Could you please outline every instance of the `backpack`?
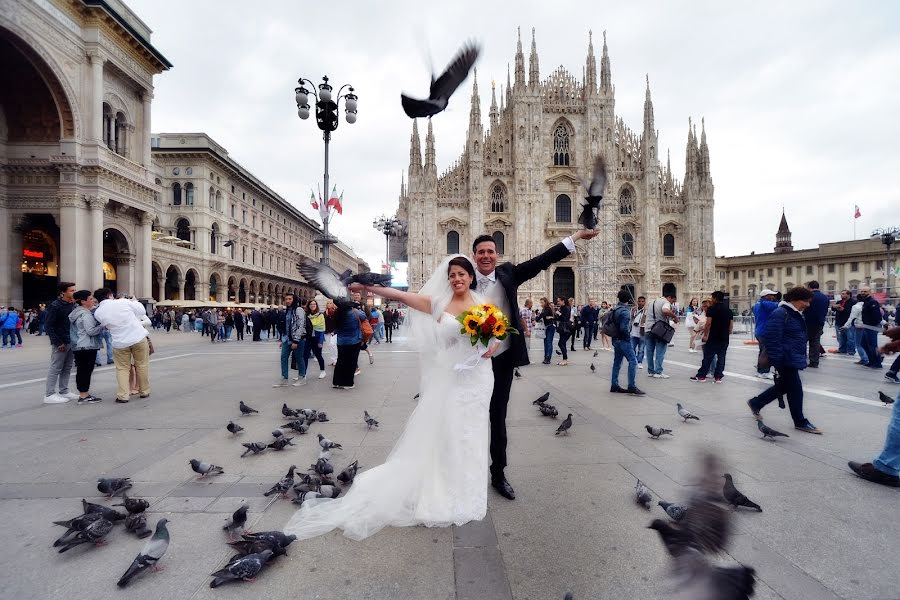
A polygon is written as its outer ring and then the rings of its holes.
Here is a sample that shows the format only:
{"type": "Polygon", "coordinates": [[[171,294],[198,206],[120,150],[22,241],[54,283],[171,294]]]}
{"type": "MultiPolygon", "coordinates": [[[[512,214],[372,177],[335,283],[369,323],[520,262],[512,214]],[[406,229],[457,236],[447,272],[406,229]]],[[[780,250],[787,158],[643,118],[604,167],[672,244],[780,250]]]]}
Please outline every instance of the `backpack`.
{"type": "Polygon", "coordinates": [[[608,336],[612,339],[619,339],[621,333],[616,319],[615,314],[619,307],[611,310],[604,315],[601,321],[601,329],[602,333],[608,336]]]}

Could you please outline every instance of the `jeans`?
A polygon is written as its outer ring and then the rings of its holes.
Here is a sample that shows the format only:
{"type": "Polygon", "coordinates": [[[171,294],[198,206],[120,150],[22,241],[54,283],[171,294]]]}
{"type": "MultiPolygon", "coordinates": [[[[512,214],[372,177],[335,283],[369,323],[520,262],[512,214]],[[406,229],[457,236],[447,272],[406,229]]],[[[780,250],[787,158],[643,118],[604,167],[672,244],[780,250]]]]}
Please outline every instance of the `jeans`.
{"type": "Polygon", "coordinates": [[[630,340],[622,340],[616,339],[612,341],[614,353],[611,378],[613,386],[618,386],[619,374],[623,358],[628,361],[628,365],[627,373],[628,377],[628,389],[635,388],[636,384],[635,380],[637,367],[637,360],[630,340]]]}
{"type": "Polygon", "coordinates": [[[630,336],[631,344],[638,364],[642,364],[644,359],[645,347],[644,338],[640,336],[630,336]]]}
{"type": "Polygon", "coordinates": [[[761,374],[770,372],[769,360],[765,349],[764,338],[758,335],[757,337],[759,352],[757,364],[757,372],[761,374]]]}
{"type": "Polygon", "coordinates": [[[749,401],[750,407],[757,413],[768,404],[777,399],[780,391],[786,395],[790,412],[795,425],[799,427],[806,425],[808,421],[803,414],[803,393],[802,382],[799,375],[799,370],[791,367],[776,367],[778,378],[774,385],[749,401]]]}
{"type": "Polygon", "coordinates": [[[229,340],[233,329],[233,326],[225,325],[224,330],[224,338],[225,340],[229,340]]]}
{"type": "Polygon", "coordinates": [[[898,354],[894,361],[889,369],[888,373],[892,373],[896,376],[898,372],[899,369],[900,371],[900,354],[898,354]]]}
{"type": "Polygon", "coordinates": [[[808,344],[809,348],[808,359],[810,366],[818,366],[820,358],[820,354],[822,347],[820,341],[823,331],[823,325],[819,324],[807,323],[808,344]]]}
{"type": "Polygon", "coordinates": [[[714,379],[720,379],[724,376],[725,358],[728,346],[728,340],[724,341],[707,341],[703,347],[703,357],[701,365],[697,373],[696,377],[705,377],[712,365],[713,361],[715,361],[714,379]]]}
{"type": "Polygon", "coordinates": [[[133,361],[137,375],[139,393],[142,397],[150,394],[149,368],[149,344],[146,337],[139,342],[127,348],[114,348],[113,353],[117,384],[117,399],[128,400],[130,395],[130,380],[131,366],[133,361]]]}
{"type": "MultiPolygon", "coordinates": [[[[105,328],[100,335],[102,336],[104,344],[106,348],[107,364],[113,363],[113,355],[112,340],[111,333],[105,328]]],[[[98,348],[95,359],[95,365],[100,366],[101,362],[100,361],[101,354],[98,348]]]]}
{"type": "Polygon", "coordinates": [[[571,334],[570,332],[566,331],[559,331],[559,337],[558,346],[561,352],[563,360],[567,360],[568,356],[567,351],[567,343],[571,334]]]}
{"type": "Polygon", "coordinates": [[[858,329],[856,334],[861,334],[862,347],[867,356],[867,366],[875,368],[880,368],[882,364],[882,356],[878,353],[877,342],[878,331],[868,329],[858,329]]]}
{"type": "Polygon", "coordinates": [[[648,369],[648,374],[663,374],[663,363],[667,349],[667,343],[648,332],[644,336],[648,369]]]}
{"type": "Polygon", "coordinates": [[[841,354],[848,354],[852,355],[855,354],[856,350],[855,336],[853,330],[848,328],[838,327],[836,333],[837,339],[839,344],[838,353],[841,354]]]}
{"type": "Polygon", "coordinates": [[[553,353],[553,340],[555,332],[555,326],[551,325],[545,327],[544,348],[544,361],[550,361],[553,353]]]}
{"type": "Polygon", "coordinates": [[[2,346],[5,347],[7,346],[7,339],[9,338],[10,345],[15,346],[15,329],[9,328],[3,328],[0,332],[2,332],[2,346]]]}
{"type": "Polygon", "coordinates": [[[893,407],[892,416],[887,429],[885,444],[881,453],[872,463],[877,469],[890,475],[896,476],[900,475],[900,392],[898,392],[893,407]]]}
{"type": "Polygon", "coordinates": [[[594,331],[593,322],[585,322],[583,327],[584,331],[583,346],[584,349],[589,349],[590,345],[593,338],[594,331]]]}
{"type": "Polygon", "coordinates": [[[51,346],[51,357],[46,384],[46,392],[45,396],[50,396],[56,393],[63,394],[68,393],[68,384],[74,360],[74,355],[70,344],[64,352],[60,352],[56,346],[51,346]]]}
{"type": "Polygon", "coordinates": [[[76,387],[79,392],[84,393],[89,392],[91,378],[95,364],[94,365],[98,350],[78,350],[74,351],[74,360],[76,368],[76,387]]]}
{"type": "Polygon", "coordinates": [[[860,363],[864,365],[868,365],[868,357],[863,347],[862,338],[862,330],[854,327],[847,327],[848,339],[852,339],[855,350],[860,359],[860,363]]]}
{"type": "Polygon", "coordinates": [[[305,343],[305,339],[298,342],[292,342],[298,347],[291,349],[292,343],[288,341],[281,341],[281,371],[282,379],[289,380],[289,371],[291,354],[293,353],[294,360],[298,367],[300,377],[306,377],[306,362],[303,358],[305,343]]]}

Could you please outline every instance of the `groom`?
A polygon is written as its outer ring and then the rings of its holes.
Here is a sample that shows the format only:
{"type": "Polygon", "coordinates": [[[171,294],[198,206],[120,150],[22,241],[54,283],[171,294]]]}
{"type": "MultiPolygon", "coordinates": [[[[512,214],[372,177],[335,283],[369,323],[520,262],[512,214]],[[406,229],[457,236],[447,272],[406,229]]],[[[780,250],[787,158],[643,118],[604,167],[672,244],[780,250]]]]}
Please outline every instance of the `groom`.
{"type": "MultiPolygon", "coordinates": [[[[520,318],[517,297],[517,287],[536,276],[541,272],[575,251],[575,241],[582,239],[591,239],[598,236],[599,230],[580,230],[540,255],[517,265],[509,263],[497,266],[496,244],[490,235],[482,235],[475,239],[473,246],[474,261],[478,270],[476,288],[479,293],[488,297],[509,319],[513,326],[520,332],[524,331],[520,318]]],[[[494,386],[489,409],[491,433],[490,446],[491,462],[491,485],[503,496],[511,500],[515,499],[515,492],[505,476],[507,436],[505,423],[511,385],[515,367],[529,365],[528,351],[522,334],[508,336],[493,353],[492,363],[494,378],[494,386]]]]}

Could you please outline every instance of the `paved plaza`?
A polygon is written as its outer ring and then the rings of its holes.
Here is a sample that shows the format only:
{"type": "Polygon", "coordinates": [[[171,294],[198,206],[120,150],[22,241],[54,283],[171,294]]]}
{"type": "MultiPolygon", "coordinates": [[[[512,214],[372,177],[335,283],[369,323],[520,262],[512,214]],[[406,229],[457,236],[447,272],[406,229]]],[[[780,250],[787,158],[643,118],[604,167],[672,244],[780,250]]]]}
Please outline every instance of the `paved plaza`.
{"type": "MultiPolygon", "coordinates": [[[[857,479],[847,468],[846,460],[870,461],[881,448],[890,411],[877,402],[878,389],[897,394],[880,373],[862,369],[845,357],[827,356],[818,371],[804,371],[807,416],[826,433],[818,437],[794,431],[788,413],[771,404],[763,413],[768,424],[791,435],[774,443],[762,440],[744,402],[766,384],[753,377],[756,349],[734,336],[722,385],[691,383],[701,354],[689,354],[681,331],[665,362],[669,380],[650,379],[640,370],[638,384],[648,395],[642,398],[608,394],[612,352],[574,352],[567,367],[531,365],[513,385],[508,421],[510,436],[508,476],[519,497],[512,503],[491,492],[486,520],[454,529],[389,528],[362,542],[349,541],[338,532],[296,543],[255,581],[209,589],[210,576],[230,555],[221,526],[242,501],[249,502],[253,529],[281,529],[296,508],[290,502],[261,496],[293,463],[304,469],[317,457],[316,436],[297,437],[298,448],[240,459],[241,442],[269,440],[271,430],[283,422],[281,404],[325,410],[331,421],[312,427],[345,446],[331,460],[339,470],[356,458],[364,469],[382,462],[415,405],[418,359],[400,332],[394,344],[375,346],[375,365],[362,364],[356,390],[333,391],[329,379],[312,379],[305,388],[272,389],[278,373],[275,342],[213,344],[195,334],[153,334],[152,397],[117,406],[112,366],[96,371],[92,391],[105,399],[100,405],[41,405],[48,349],[46,338],[26,337],[24,349],[0,353],[0,445],[4,458],[0,467],[1,562],[0,597],[20,600],[67,598],[290,598],[524,600],[561,599],[568,590],[578,599],[668,598],[665,552],[655,532],[645,528],[652,518],[666,518],[657,506],[649,513],[633,502],[635,476],[664,499],[687,499],[695,451],[706,446],[720,452],[739,489],[763,507],[763,513],[738,512],[729,556],[756,569],[758,599],[900,599],[898,491],[857,479]],[[161,573],[144,573],[123,592],[114,584],[145,543],[117,526],[105,547],[80,547],[60,556],[50,545],[63,530],[50,522],[79,515],[81,497],[98,502],[97,476],[131,476],[134,495],[149,499],[148,524],[167,517],[172,539],[161,573]],[[559,422],[540,416],[530,401],[547,391],[561,414],[574,413],[571,436],[552,435],[559,422]],[[187,461],[197,457],[223,466],[226,474],[198,482],[187,461]],[[674,438],[648,439],[645,423],[674,428],[674,438]],[[674,412],[677,401],[702,418],[684,425],[674,412]],[[368,432],[361,419],[364,408],[381,421],[381,427],[368,432]],[[240,399],[259,409],[261,414],[239,419],[240,399]],[[231,418],[247,430],[236,440],[224,428],[231,418]]],[[[541,363],[537,339],[531,357],[541,363]]]]}

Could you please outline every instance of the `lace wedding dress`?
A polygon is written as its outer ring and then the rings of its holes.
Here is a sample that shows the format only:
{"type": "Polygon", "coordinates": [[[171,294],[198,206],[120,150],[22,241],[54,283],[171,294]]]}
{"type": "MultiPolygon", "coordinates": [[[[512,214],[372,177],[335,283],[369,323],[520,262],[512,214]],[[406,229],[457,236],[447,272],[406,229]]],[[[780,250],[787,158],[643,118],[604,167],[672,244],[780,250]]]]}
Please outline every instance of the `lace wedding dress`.
{"type": "MultiPolygon", "coordinates": [[[[482,519],[486,515],[489,449],[489,406],[493,383],[491,360],[471,361],[474,351],[467,336],[462,334],[455,316],[442,310],[447,300],[445,293],[433,315],[418,313],[415,317],[431,321],[428,333],[416,333],[427,346],[422,348],[420,395],[417,405],[385,463],[360,472],[344,497],[332,500],[322,499],[308,500],[291,518],[284,531],[301,539],[315,537],[336,528],[343,529],[345,536],[358,540],[371,536],[385,526],[399,527],[417,525],[440,527],[482,519]],[[467,369],[457,371],[454,366],[466,363],[467,369]]],[[[473,294],[473,305],[479,301],[473,294]]]]}

